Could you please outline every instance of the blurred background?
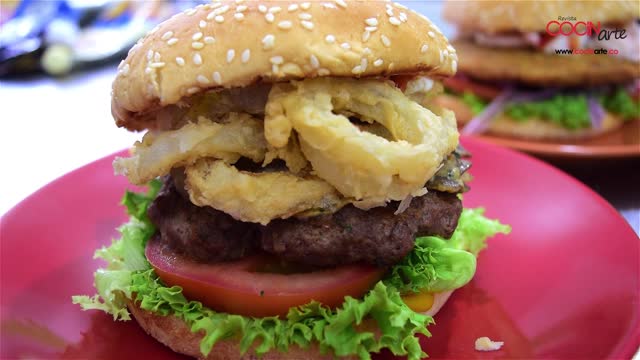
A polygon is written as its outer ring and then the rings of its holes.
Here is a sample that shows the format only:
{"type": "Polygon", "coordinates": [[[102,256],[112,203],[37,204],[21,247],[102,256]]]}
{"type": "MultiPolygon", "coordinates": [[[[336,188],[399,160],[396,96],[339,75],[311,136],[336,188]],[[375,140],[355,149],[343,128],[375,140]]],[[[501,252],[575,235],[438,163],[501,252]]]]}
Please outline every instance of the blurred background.
{"type": "MultiPolygon", "coordinates": [[[[205,1],[189,0],[123,1],[113,0],[1,0],[0,7],[0,140],[3,172],[0,196],[0,215],[4,213],[24,198],[49,182],[80,166],[130,146],[142,136],[115,127],[110,112],[110,92],[117,65],[132,45],[151,28],[171,15],[205,1]]],[[[640,192],[636,189],[640,183],[640,162],[638,158],[616,159],[555,159],[544,159],[573,175],[607,199],[626,219],[636,232],[640,233],[640,192]]],[[[430,17],[449,38],[454,35],[453,28],[441,20],[441,1],[399,1],[405,5],[430,17]]]]}

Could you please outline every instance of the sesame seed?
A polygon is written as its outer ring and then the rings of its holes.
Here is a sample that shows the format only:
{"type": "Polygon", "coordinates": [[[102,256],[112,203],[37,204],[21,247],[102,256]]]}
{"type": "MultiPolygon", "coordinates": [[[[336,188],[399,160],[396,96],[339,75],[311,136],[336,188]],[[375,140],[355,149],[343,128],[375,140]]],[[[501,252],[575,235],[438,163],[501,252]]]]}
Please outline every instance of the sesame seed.
{"type": "Polygon", "coordinates": [[[330,75],[330,71],[329,70],[325,68],[321,68],[320,70],[319,68],[317,72],[319,76],[326,76],[330,75]]]}
{"type": "Polygon", "coordinates": [[[204,38],[204,42],[207,44],[213,44],[215,42],[215,38],[210,36],[208,36],[204,38]]]}
{"type": "Polygon", "coordinates": [[[267,7],[266,6],[261,4],[261,5],[258,6],[258,8],[259,12],[264,13],[268,12],[267,11],[267,7]]]}
{"type": "Polygon", "coordinates": [[[233,60],[235,56],[235,50],[233,49],[229,49],[227,52],[226,59],[227,63],[231,63],[233,60]]]}
{"type": "Polygon", "coordinates": [[[213,20],[216,15],[214,12],[210,12],[206,17],[207,20],[213,20]]]}
{"type": "Polygon", "coordinates": [[[428,44],[424,44],[424,46],[423,44],[420,50],[422,54],[423,53],[424,53],[428,51],[428,44]]]}
{"type": "Polygon", "coordinates": [[[304,3],[300,4],[300,8],[304,10],[307,10],[311,7],[311,3],[309,2],[302,2],[304,3]]]}
{"type": "Polygon", "coordinates": [[[165,63],[163,62],[154,62],[149,64],[149,67],[154,68],[161,68],[165,66],[165,63]]]}
{"type": "Polygon", "coordinates": [[[159,52],[155,52],[153,58],[155,62],[159,62],[161,60],[161,56],[159,52]]]}
{"type": "Polygon", "coordinates": [[[203,48],[204,48],[204,44],[201,42],[192,42],[191,47],[194,49],[199,50],[203,48]]]}
{"type": "Polygon", "coordinates": [[[430,31],[427,33],[429,37],[434,38],[435,38],[435,33],[431,31],[430,31]]]}
{"type": "Polygon", "coordinates": [[[216,72],[213,73],[213,79],[215,83],[220,84],[221,84],[222,81],[220,73],[216,71],[216,72]]]}
{"type": "Polygon", "coordinates": [[[201,32],[197,32],[199,33],[196,33],[192,36],[192,40],[195,41],[199,40],[203,37],[203,33],[201,32]]]}
{"type": "Polygon", "coordinates": [[[277,65],[281,64],[285,61],[284,60],[282,56],[273,56],[275,57],[271,57],[270,60],[271,63],[277,65]]]}
{"type": "Polygon", "coordinates": [[[457,70],[457,61],[455,60],[453,60],[451,64],[452,70],[454,72],[458,71],[457,70]]]}
{"type": "Polygon", "coordinates": [[[244,14],[240,13],[235,13],[234,16],[235,19],[239,21],[242,21],[244,18],[244,14]]]}
{"type": "Polygon", "coordinates": [[[373,65],[377,67],[381,66],[382,64],[383,66],[383,61],[382,59],[378,59],[374,61],[373,65]]]}
{"type": "Polygon", "coordinates": [[[292,22],[287,20],[288,21],[283,21],[279,22],[277,26],[281,29],[290,29],[292,26],[292,22]]]}
{"type": "Polygon", "coordinates": [[[146,67],[145,70],[145,74],[151,74],[153,71],[154,70],[150,67],[146,67]]]}
{"type": "Polygon", "coordinates": [[[449,54],[447,50],[443,50],[444,59],[445,58],[447,58],[449,54]]]}
{"type": "Polygon", "coordinates": [[[264,50],[268,50],[274,47],[275,40],[275,36],[271,34],[267,34],[262,40],[263,48],[264,50]]]}
{"type": "Polygon", "coordinates": [[[342,7],[345,8],[347,8],[347,5],[345,1],[343,0],[335,0],[336,4],[337,4],[342,7]]]}
{"type": "Polygon", "coordinates": [[[368,48],[364,48],[363,53],[367,55],[373,54],[372,53],[371,49],[367,47],[368,48]]]}
{"type": "Polygon", "coordinates": [[[344,49],[347,50],[351,49],[351,47],[349,43],[345,42],[339,45],[344,49]]]}
{"type": "Polygon", "coordinates": [[[293,4],[289,5],[289,6],[287,10],[290,12],[293,12],[297,10],[298,10],[299,7],[298,4],[293,4]]]}
{"type": "Polygon", "coordinates": [[[301,24],[304,28],[308,30],[312,30],[314,27],[314,26],[313,22],[304,20],[303,21],[302,19],[301,24]]]}
{"type": "Polygon", "coordinates": [[[200,54],[201,53],[196,52],[193,56],[193,60],[194,64],[199,66],[200,65],[202,64],[202,58],[200,54]]]}
{"type": "Polygon", "coordinates": [[[178,41],[178,39],[176,38],[172,38],[167,41],[167,45],[171,46],[177,43],[178,41]]]}
{"type": "Polygon", "coordinates": [[[362,65],[358,65],[354,67],[351,72],[354,74],[359,74],[363,72],[363,70],[361,66],[362,65]]]}
{"type": "Polygon", "coordinates": [[[407,13],[401,12],[399,16],[399,17],[402,22],[406,22],[408,19],[407,15],[405,14],[407,13]]]}
{"type": "Polygon", "coordinates": [[[222,6],[222,3],[218,2],[213,2],[215,3],[209,4],[209,8],[212,9],[218,8],[218,7],[222,6]]]}
{"type": "Polygon", "coordinates": [[[201,90],[197,87],[192,87],[187,90],[187,94],[192,95],[200,91],[201,90]]]}
{"type": "Polygon", "coordinates": [[[273,23],[275,19],[275,17],[273,13],[267,13],[266,15],[265,13],[265,18],[268,23],[273,23]]]}
{"type": "Polygon", "coordinates": [[[334,4],[330,3],[324,3],[323,5],[325,8],[336,9],[336,6],[334,4]]]}
{"type": "Polygon", "coordinates": [[[182,66],[186,65],[185,64],[185,62],[183,58],[181,57],[176,57],[175,60],[177,64],[177,65],[182,66]]]}
{"type": "Polygon", "coordinates": [[[218,23],[223,23],[224,21],[224,17],[222,15],[219,15],[215,16],[214,20],[218,23]]]}
{"type": "Polygon", "coordinates": [[[187,16],[191,16],[195,14],[197,10],[195,9],[189,9],[185,11],[185,13],[187,16]]]}
{"type": "Polygon", "coordinates": [[[147,55],[146,57],[148,61],[151,61],[153,58],[154,53],[153,50],[148,50],[147,55]]]}
{"type": "Polygon", "coordinates": [[[130,65],[128,63],[126,64],[122,67],[122,72],[124,76],[125,74],[125,76],[129,74],[130,69],[130,65]]]}
{"type": "Polygon", "coordinates": [[[394,17],[390,17],[389,20],[391,24],[397,26],[401,24],[401,22],[398,18],[394,17]]]}
{"type": "Polygon", "coordinates": [[[173,36],[173,31],[169,31],[165,32],[162,36],[161,39],[165,41],[169,39],[173,36]]]}
{"type": "Polygon", "coordinates": [[[319,68],[320,64],[318,58],[313,54],[311,54],[310,57],[310,62],[312,67],[315,68],[319,68]]]}
{"type": "Polygon", "coordinates": [[[368,26],[364,28],[366,29],[364,30],[371,32],[375,32],[378,28],[375,26],[368,26]]]}
{"type": "Polygon", "coordinates": [[[383,44],[385,47],[389,47],[391,46],[391,42],[389,38],[383,34],[382,36],[381,34],[381,40],[383,44]]]}
{"type": "Polygon", "coordinates": [[[387,8],[386,14],[390,17],[393,17],[394,15],[393,10],[391,8],[387,8]]]}
{"type": "Polygon", "coordinates": [[[236,12],[242,12],[246,11],[248,7],[245,5],[240,5],[236,7],[236,12]]]}
{"type": "Polygon", "coordinates": [[[304,20],[310,20],[312,17],[312,15],[308,13],[302,13],[298,15],[299,19],[304,20]]]}
{"type": "Polygon", "coordinates": [[[278,6],[274,6],[274,7],[269,8],[268,12],[271,13],[275,14],[281,11],[282,9],[282,8],[278,6]]]}
{"type": "Polygon", "coordinates": [[[205,28],[207,26],[207,22],[203,20],[200,20],[199,25],[200,28],[205,28]]]}
{"type": "Polygon", "coordinates": [[[362,41],[365,42],[369,40],[371,33],[368,31],[364,31],[362,35],[362,41]]]}
{"type": "Polygon", "coordinates": [[[365,23],[369,26],[377,26],[378,24],[378,20],[375,18],[369,18],[365,20],[365,23]]]}
{"type": "Polygon", "coordinates": [[[249,61],[250,57],[250,49],[245,49],[242,54],[241,57],[242,64],[243,63],[247,63],[249,61]]]}
{"type": "Polygon", "coordinates": [[[455,48],[454,48],[450,45],[448,45],[447,48],[448,49],[451,54],[452,52],[452,54],[456,52],[455,48]]]}
{"type": "Polygon", "coordinates": [[[366,71],[366,69],[368,65],[368,60],[366,58],[362,58],[361,61],[361,65],[360,65],[362,69],[362,71],[366,71]]]}
{"type": "Polygon", "coordinates": [[[205,85],[209,83],[210,82],[208,78],[206,76],[199,74],[196,79],[198,83],[205,85]]]}
{"type": "Polygon", "coordinates": [[[215,15],[220,15],[225,13],[229,10],[229,6],[227,5],[225,5],[221,7],[214,10],[214,12],[217,14],[215,15]]]}
{"type": "Polygon", "coordinates": [[[334,43],[336,40],[335,36],[330,34],[325,37],[325,41],[330,44],[334,43]]]}

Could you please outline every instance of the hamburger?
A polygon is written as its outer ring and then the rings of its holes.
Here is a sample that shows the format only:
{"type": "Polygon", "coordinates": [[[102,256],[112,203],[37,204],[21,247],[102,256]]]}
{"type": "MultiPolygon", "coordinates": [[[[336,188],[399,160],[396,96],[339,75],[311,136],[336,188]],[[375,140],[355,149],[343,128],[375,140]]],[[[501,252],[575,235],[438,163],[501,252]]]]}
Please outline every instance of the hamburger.
{"type": "Polygon", "coordinates": [[[502,136],[557,141],[583,139],[596,136],[620,128],[625,122],[640,119],[640,27],[638,23],[640,7],[636,1],[507,1],[447,1],[443,9],[443,17],[458,28],[458,35],[453,44],[459,54],[458,74],[445,82],[446,94],[438,99],[438,103],[455,111],[459,124],[464,125],[463,134],[490,133],[502,136]]]}
{"type": "Polygon", "coordinates": [[[398,4],[378,2],[216,2],[185,11],[164,22],[137,43],[122,62],[113,85],[112,112],[117,126],[146,133],[133,147],[130,156],[114,159],[114,170],[135,185],[148,185],[147,193],[126,191],[123,201],[131,220],[120,228],[121,238],[95,253],[108,264],[95,272],[96,296],[74,296],[73,301],[86,309],[101,309],[120,321],[135,318],[146,332],[176,352],[200,358],[365,358],[384,349],[413,359],[425,356],[417,335],[429,335],[427,327],[452,292],[470,281],[476,270],[476,257],[488,237],[510,228],[482,215],[483,209],[462,209],[460,194],[467,190],[469,162],[459,145],[454,113],[430,103],[442,88],[440,80],[456,73],[457,56],[453,47],[430,20],[398,4]]]}

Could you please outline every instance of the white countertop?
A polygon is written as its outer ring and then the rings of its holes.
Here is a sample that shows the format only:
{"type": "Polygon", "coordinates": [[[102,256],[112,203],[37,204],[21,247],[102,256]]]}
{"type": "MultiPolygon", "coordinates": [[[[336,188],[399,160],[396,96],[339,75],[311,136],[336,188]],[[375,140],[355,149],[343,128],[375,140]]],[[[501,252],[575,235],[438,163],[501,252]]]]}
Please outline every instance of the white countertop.
{"type": "Polygon", "coordinates": [[[0,149],[2,169],[0,180],[0,215],[5,213],[24,198],[51,181],[83,165],[132,145],[141,135],[117,128],[110,113],[110,86],[116,70],[115,65],[90,73],[80,73],[65,79],[54,79],[40,76],[29,80],[0,81],[0,149]]]}

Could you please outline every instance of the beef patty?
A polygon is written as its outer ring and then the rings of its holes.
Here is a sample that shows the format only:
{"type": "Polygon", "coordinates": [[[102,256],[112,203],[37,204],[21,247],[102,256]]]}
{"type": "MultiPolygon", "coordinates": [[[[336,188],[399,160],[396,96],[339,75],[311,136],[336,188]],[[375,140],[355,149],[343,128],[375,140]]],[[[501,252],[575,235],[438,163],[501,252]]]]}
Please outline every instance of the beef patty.
{"type": "Polygon", "coordinates": [[[448,239],[455,229],[463,207],[455,194],[433,191],[413,200],[408,208],[400,214],[394,215],[397,203],[364,211],[349,205],[334,213],[302,219],[294,218],[273,221],[266,226],[238,221],[225,213],[208,207],[196,207],[178,191],[172,179],[167,177],[158,196],[149,207],[148,214],[160,233],[159,240],[164,242],[175,250],[200,262],[212,262],[237,259],[259,248],[284,260],[316,266],[327,266],[356,263],[367,263],[383,266],[397,263],[412,250],[417,236],[438,235],[448,239]]]}
{"type": "Polygon", "coordinates": [[[449,238],[456,227],[462,208],[461,202],[455,194],[432,191],[423,196],[413,199],[410,206],[402,214],[394,215],[398,203],[363,211],[350,205],[333,214],[316,216],[305,220],[293,218],[273,221],[262,230],[261,249],[290,261],[301,261],[315,265],[324,266],[361,262],[374,264],[380,266],[390,265],[398,262],[412,250],[416,236],[437,235],[449,238]]]}
{"type": "Polygon", "coordinates": [[[239,222],[224,212],[208,207],[199,207],[194,205],[178,191],[172,177],[168,176],[163,179],[163,185],[155,200],[150,205],[147,212],[149,218],[156,227],[159,233],[159,238],[155,239],[163,242],[177,252],[186,255],[199,262],[213,262],[238,259],[256,250],[259,236],[259,229],[256,225],[239,222]]]}

